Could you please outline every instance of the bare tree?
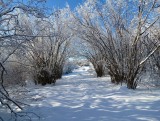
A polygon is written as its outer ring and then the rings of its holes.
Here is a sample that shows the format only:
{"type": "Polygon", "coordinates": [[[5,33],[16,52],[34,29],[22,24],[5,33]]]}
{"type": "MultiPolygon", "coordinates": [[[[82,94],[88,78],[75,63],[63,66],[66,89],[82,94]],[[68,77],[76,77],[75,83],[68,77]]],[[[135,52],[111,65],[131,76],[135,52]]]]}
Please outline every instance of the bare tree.
{"type": "MultiPolygon", "coordinates": [[[[34,35],[34,31],[35,27],[37,32],[38,30],[38,35],[33,41],[26,44],[26,58],[31,66],[32,74],[36,84],[40,84],[44,85],[54,83],[55,85],[56,80],[62,77],[64,64],[68,57],[68,49],[70,45],[70,41],[72,37],[71,31],[69,31],[67,24],[67,18],[65,18],[66,14],[66,10],[65,9],[63,10],[55,10],[53,14],[48,18],[42,21],[42,20],[35,19],[34,27],[30,26],[30,29],[28,29],[28,33],[30,33],[30,35],[34,35]]],[[[21,26],[28,28],[30,23],[29,22],[21,26]]]]}
{"type": "MultiPolygon", "coordinates": [[[[22,11],[26,13],[27,14],[34,15],[38,17],[43,17],[44,15],[42,9],[41,10],[42,6],[41,7],[37,4],[41,4],[42,0],[41,2],[38,0],[32,1],[32,0],[25,3],[25,4],[22,2],[18,0],[15,1],[13,0],[6,1],[2,0],[0,2],[0,52],[0,72],[1,76],[0,81],[0,101],[1,105],[5,107],[11,111],[11,112],[15,117],[15,118],[23,116],[30,118],[30,117],[25,114],[27,113],[22,113],[20,114],[15,111],[12,106],[14,105],[15,106],[22,110],[22,108],[20,105],[21,103],[10,98],[9,94],[4,85],[4,81],[6,81],[4,77],[4,74],[8,74],[7,71],[6,66],[7,62],[14,54],[25,42],[30,40],[32,38],[28,39],[25,37],[30,35],[17,35],[18,30],[19,31],[23,31],[21,27],[20,29],[19,22],[19,20],[18,15],[19,17],[19,12],[17,11],[22,11]],[[39,9],[35,7],[39,6],[39,9]]],[[[1,120],[4,120],[2,119],[4,118],[0,117],[1,120]]]]}
{"type": "Polygon", "coordinates": [[[103,5],[102,3],[95,0],[96,1],[88,1],[84,3],[84,5],[77,7],[78,16],[73,14],[77,28],[73,28],[78,33],[79,37],[86,41],[92,45],[97,47],[104,57],[112,82],[118,84],[123,82],[127,83],[127,87],[130,89],[136,89],[139,77],[143,69],[145,63],[151,55],[156,52],[159,47],[159,44],[154,48],[147,54],[146,48],[144,44],[145,38],[148,32],[159,19],[159,14],[155,13],[154,10],[157,5],[156,0],[148,1],[135,1],[129,2],[121,0],[117,1],[111,1],[113,0],[108,1],[103,5]],[[151,19],[149,15],[153,15],[156,19],[151,19]],[[133,8],[130,7],[131,3],[133,6],[133,8]],[[134,9],[135,13],[131,14],[134,9]]]}

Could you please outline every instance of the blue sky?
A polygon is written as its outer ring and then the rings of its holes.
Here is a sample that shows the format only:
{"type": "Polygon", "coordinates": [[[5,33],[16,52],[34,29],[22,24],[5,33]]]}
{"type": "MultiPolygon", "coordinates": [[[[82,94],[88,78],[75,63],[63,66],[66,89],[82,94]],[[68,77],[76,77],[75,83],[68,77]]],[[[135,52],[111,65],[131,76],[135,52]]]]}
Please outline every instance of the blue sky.
{"type": "Polygon", "coordinates": [[[71,8],[72,9],[73,9],[78,5],[82,3],[83,3],[84,0],[47,0],[47,6],[51,8],[61,8],[65,7],[66,3],[68,3],[71,8]]]}

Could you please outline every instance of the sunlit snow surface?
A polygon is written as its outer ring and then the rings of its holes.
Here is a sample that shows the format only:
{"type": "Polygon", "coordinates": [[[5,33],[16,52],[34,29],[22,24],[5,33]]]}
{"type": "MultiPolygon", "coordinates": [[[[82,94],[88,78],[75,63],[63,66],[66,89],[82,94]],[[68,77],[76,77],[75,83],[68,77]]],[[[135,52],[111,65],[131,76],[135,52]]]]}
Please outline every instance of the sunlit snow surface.
{"type": "MultiPolygon", "coordinates": [[[[40,119],[34,115],[31,115],[33,121],[92,121],[160,121],[160,90],[149,90],[145,89],[129,90],[124,86],[120,86],[111,84],[109,77],[100,78],[96,78],[90,71],[89,67],[81,67],[69,75],[65,75],[62,79],[57,81],[55,86],[51,85],[44,86],[36,86],[30,87],[26,90],[30,90],[21,100],[26,103],[32,105],[28,107],[27,106],[25,111],[32,112],[36,113],[40,118],[40,119]]],[[[0,113],[2,116],[9,118],[9,116],[5,113],[0,113]]]]}

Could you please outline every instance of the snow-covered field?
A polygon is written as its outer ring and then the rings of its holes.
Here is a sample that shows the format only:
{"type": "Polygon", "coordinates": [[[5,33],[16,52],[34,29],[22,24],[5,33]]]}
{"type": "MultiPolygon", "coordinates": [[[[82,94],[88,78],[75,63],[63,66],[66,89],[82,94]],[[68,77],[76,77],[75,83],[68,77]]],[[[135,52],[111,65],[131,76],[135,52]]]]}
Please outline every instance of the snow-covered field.
{"type": "MultiPolygon", "coordinates": [[[[124,86],[120,86],[114,85],[110,83],[110,77],[99,78],[95,78],[89,71],[90,71],[88,67],[81,67],[72,73],[68,75],[63,76],[62,80],[58,80],[55,86],[51,85],[44,86],[35,86],[27,88],[28,92],[27,94],[22,92],[21,99],[19,99],[25,103],[30,104],[30,106],[27,106],[25,111],[29,112],[33,112],[40,116],[39,118],[33,115],[32,118],[33,121],[93,121],[160,121],[160,90],[149,90],[145,89],[129,90],[124,86]]],[[[1,111],[0,115],[2,115],[2,117],[6,117],[6,121],[10,118],[6,113],[1,111]]]]}

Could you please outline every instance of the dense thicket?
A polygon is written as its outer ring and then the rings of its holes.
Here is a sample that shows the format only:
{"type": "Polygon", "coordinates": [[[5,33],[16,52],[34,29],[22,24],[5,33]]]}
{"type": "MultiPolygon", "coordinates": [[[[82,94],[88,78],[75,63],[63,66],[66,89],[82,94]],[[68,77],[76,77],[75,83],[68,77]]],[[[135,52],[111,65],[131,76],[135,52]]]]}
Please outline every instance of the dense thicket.
{"type": "MultiPolygon", "coordinates": [[[[77,7],[77,13],[73,15],[75,20],[75,27],[72,29],[77,32],[78,36],[82,39],[93,48],[97,49],[92,49],[92,53],[97,53],[103,57],[103,64],[108,68],[108,73],[111,77],[111,81],[117,84],[122,83],[126,83],[129,89],[136,89],[139,79],[145,67],[145,63],[147,62],[149,58],[153,58],[154,67],[159,70],[158,66],[159,60],[159,46],[160,48],[159,31],[160,27],[159,22],[159,5],[158,1],[154,0],[150,0],[144,1],[145,0],[135,1],[131,1],[119,0],[117,1],[111,0],[104,2],[105,3],[96,0],[92,1],[87,0],[84,4],[77,7]]],[[[91,55],[87,53],[86,55],[89,59],[91,55]]]]}
{"type": "MultiPolygon", "coordinates": [[[[68,8],[61,10],[52,10],[52,14],[48,15],[50,10],[44,8],[44,1],[34,0],[35,1],[30,0],[25,2],[17,0],[12,0],[8,1],[0,1],[0,105],[10,110],[14,114],[15,118],[24,116],[29,119],[31,118],[25,113],[18,113],[14,110],[14,106],[22,110],[21,103],[15,100],[11,99],[7,90],[6,91],[6,86],[23,85],[24,87],[26,79],[30,79],[34,80],[36,84],[41,84],[43,85],[48,84],[55,83],[57,79],[61,78],[63,71],[64,66],[66,61],[68,57],[68,49],[70,45],[70,41],[72,37],[71,31],[69,31],[67,24],[69,17],[67,14],[68,8]]],[[[4,120],[1,118],[0,116],[0,120],[4,120]]]]}

